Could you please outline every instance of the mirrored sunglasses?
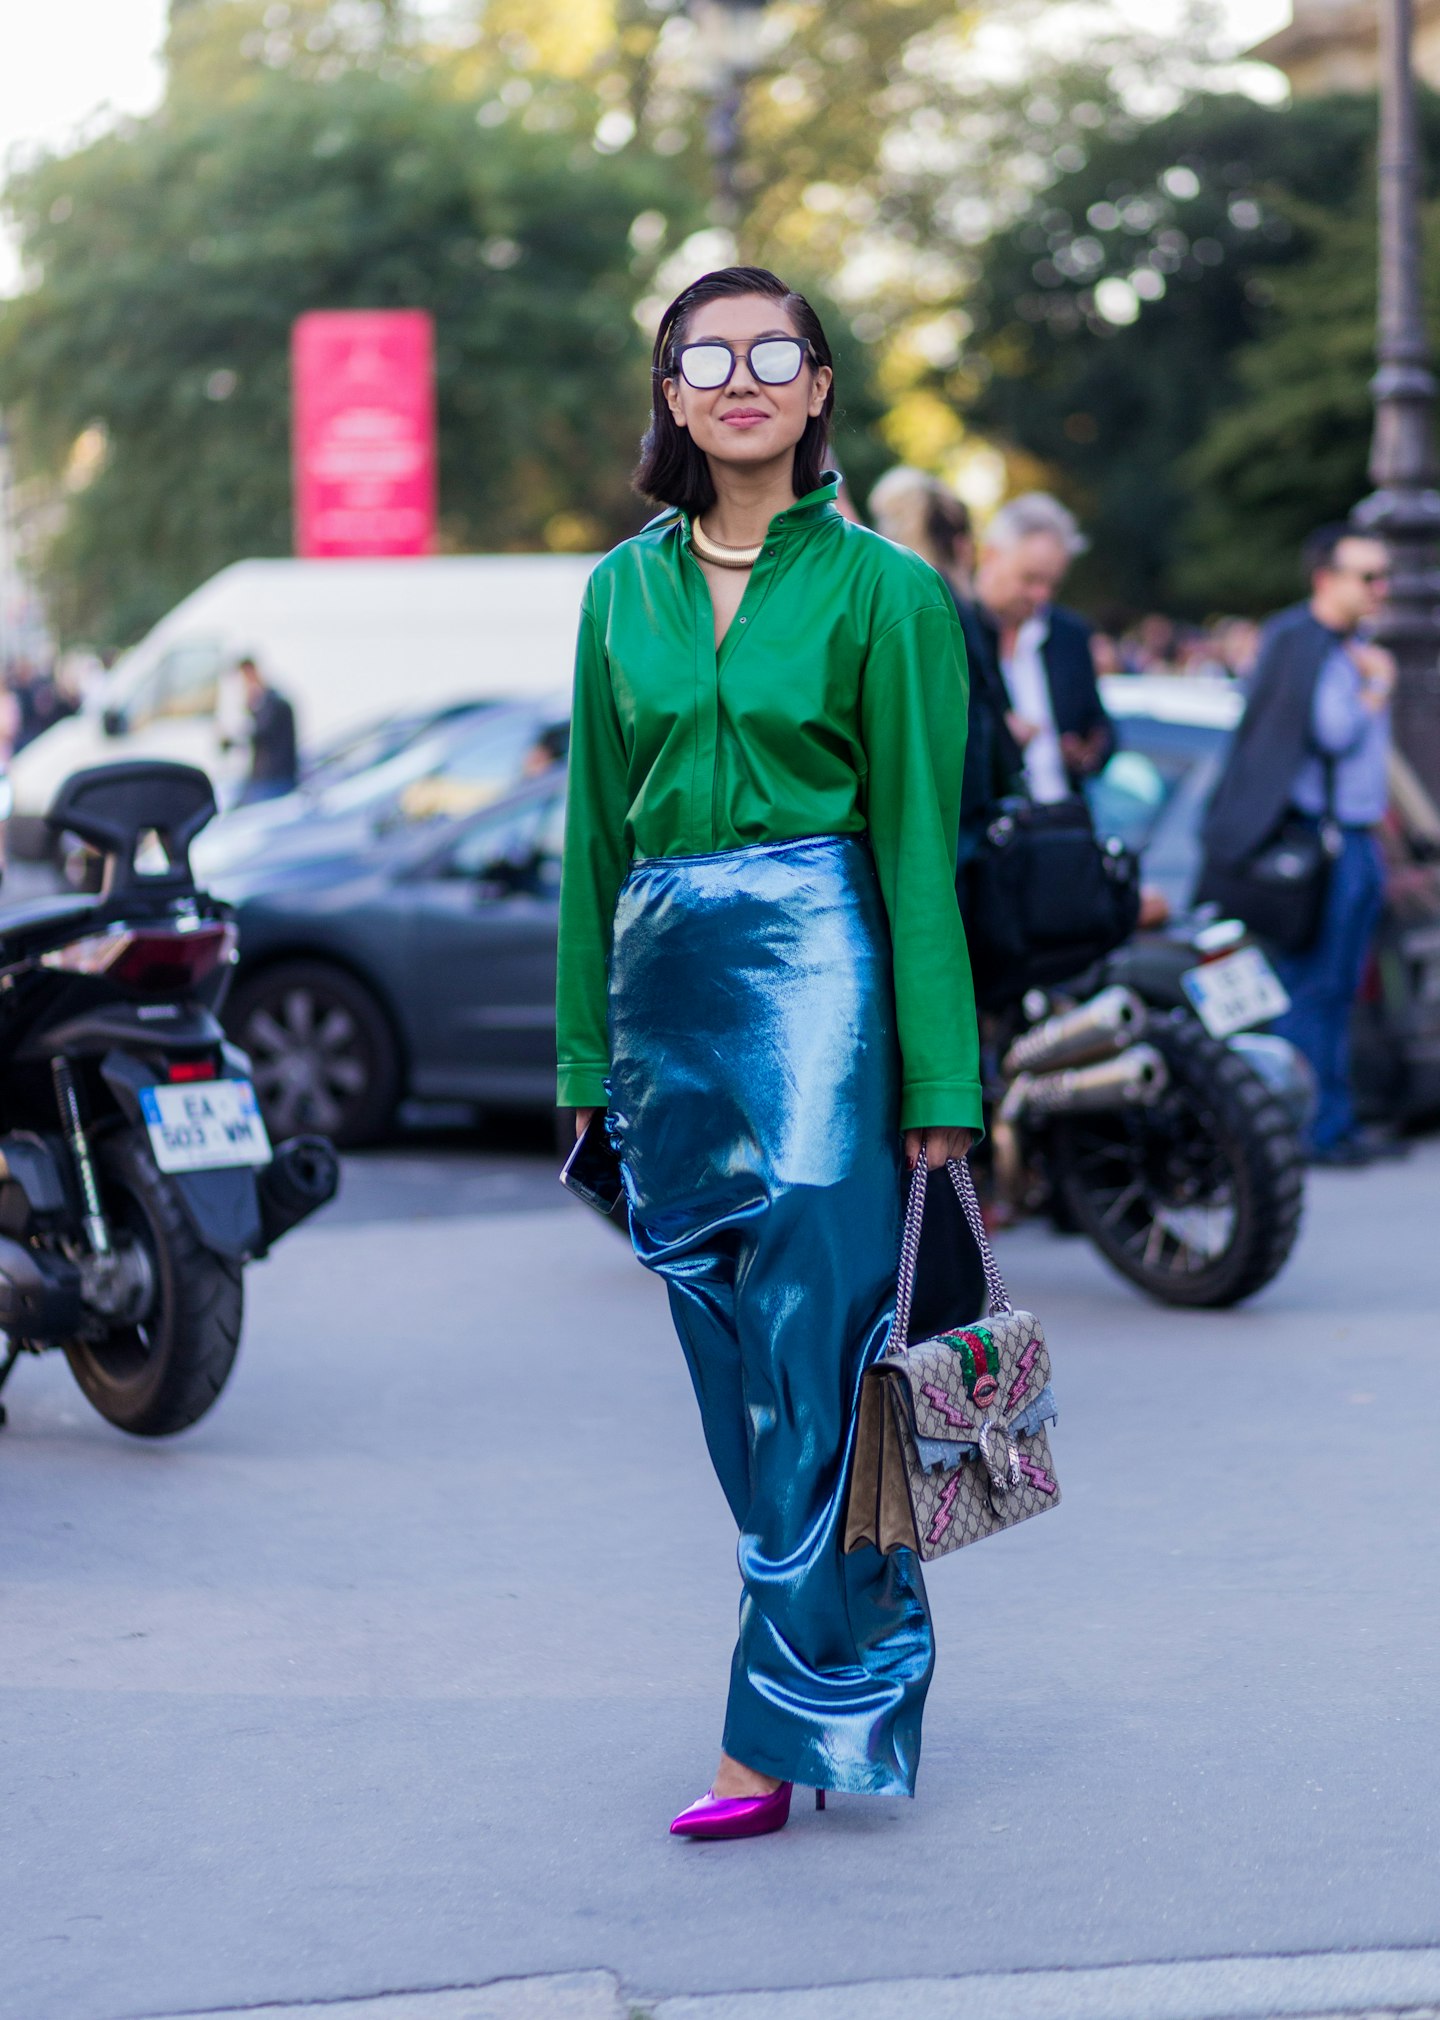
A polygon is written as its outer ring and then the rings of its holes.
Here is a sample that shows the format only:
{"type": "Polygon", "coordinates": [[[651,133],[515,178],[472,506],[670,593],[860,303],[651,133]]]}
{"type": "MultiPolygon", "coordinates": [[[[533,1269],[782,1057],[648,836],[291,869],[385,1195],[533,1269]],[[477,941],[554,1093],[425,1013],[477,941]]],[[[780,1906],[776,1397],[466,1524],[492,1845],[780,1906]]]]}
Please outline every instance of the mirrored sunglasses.
{"type": "Polygon", "coordinates": [[[717,390],[728,384],[740,359],[744,357],[755,380],[764,385],[777,386],[791,383],[798,377],[810,348],[805,341],[791,338],[763,339],[750,347],[748,353],[717,340],[687,344],[678,353],[679,370],[688,385],[697,390],[717,390]]]}

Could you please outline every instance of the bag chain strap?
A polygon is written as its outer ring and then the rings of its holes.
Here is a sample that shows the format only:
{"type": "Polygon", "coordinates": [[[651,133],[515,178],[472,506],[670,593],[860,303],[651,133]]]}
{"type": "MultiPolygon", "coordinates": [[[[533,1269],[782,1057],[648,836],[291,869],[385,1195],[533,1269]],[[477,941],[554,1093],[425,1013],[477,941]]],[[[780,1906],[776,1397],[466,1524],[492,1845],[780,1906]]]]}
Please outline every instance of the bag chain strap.
{"type": "MultiPolygon", "coordinates": [[[[911,1177],[897,1269],[895,1315],[891,1335],[891,1346],[908,1347],[915,1277],[920,1243],[928,1172],[924,1139],[911,1177]]],[[[1014,1310],[999,1270],[985,1226],[967,1157],[947,1160],[946,1169],[979,1252],[986,1282],[991,1313],[1004,1316],[1014,1310]]]]}

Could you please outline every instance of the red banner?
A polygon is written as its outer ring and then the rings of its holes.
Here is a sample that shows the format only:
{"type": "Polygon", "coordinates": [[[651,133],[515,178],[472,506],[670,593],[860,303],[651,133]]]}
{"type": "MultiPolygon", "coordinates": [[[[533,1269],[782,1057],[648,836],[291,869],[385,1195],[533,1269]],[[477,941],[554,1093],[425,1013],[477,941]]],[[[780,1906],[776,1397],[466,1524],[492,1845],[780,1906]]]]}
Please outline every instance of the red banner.
{"type": "Polygon", "coordinates": [[[434,550],[436,516],[436,456],[432,319],[426,311],[313,311],[297,319],[292,332],[292,430],[296,553],[303,557],[362,557],[420,555],[434,550]]]}

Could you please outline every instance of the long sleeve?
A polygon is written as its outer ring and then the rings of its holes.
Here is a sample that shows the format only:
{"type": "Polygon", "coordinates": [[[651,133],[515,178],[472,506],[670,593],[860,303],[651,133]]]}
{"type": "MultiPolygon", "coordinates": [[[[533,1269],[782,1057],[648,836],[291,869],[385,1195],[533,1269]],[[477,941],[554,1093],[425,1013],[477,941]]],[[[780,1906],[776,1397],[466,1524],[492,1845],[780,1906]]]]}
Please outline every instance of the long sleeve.
{"type": "Polygon", "coordinates": [[[628,868],[626,825],[628,801],[626,751],[614,702],[604,646],[587,602],[581,618],[575,672],[560,905],[557,987],[557,1099],[560,1106],[604,1107],[609,1057],[607,1026],[607,972],[616,897],[628,868]]]}
{"type": "Polygon", "coordinates": [[[968,682],[962,635],[953,609],[936,604],[899,620],[872,642],[865,663],[861,696],[861,732],[867,760],[866,807],[868,831],[891,928],[900,1048],[903,1068],[901,1127],[982,1127],[979,1049],[971,971],[955,888],[955,862],[967,726],[968,682]]]}
{"type": "Polygon", "coordinates": [[[1329,655],[1321,669],[1316,685],[1312,711],[1311,729],[1314,741],[1328,755],[1338,758],[1357,748],[1365,739],[1374,715],[1364,706],[1359,676],[1343,649],[1338,648],[1329,655]]]}

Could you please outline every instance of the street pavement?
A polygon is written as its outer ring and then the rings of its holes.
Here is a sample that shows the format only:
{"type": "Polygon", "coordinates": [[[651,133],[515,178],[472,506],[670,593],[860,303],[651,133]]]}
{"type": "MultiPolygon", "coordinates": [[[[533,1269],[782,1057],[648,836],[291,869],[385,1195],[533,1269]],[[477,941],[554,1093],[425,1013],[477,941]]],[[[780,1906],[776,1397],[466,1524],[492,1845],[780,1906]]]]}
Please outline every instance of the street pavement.
{"type": "Polygon", "coordinates": [[[1029,1226],[999,1245],[1015,1296],[1045,1318],[1062,1410],[1053,1445],[1067,1498],[1058,1514],[930,1569],[940,1658],[916,1803],[840,1797],[754,1845],[673,1844],[664,1826],[704,1786],[716,1749],[736,1597],[732,1537],[661,1294],[608,1229],[563,1198],[539,1155],[478,1157],[439,1142],[352,1162],[345,1199],[251,1273],[245,1347],[229,1392],[205,1424],[164,1446],[127,1440],[91,1413],[56,1359],[19,1369],[0,1446],[0,2013],[4,2020],[118,2020],[242,2009],[388,2020],[886,2020],[1209,2020],[1440,2007],[1435,1456],[1440,1425],[1440,1143],[1374,1172],[1317,1175],[1300,1250],[1281,1281],[1240,1312],[1162,1311],[1112,1277],[1085,1244],[1029,1226]]]}

